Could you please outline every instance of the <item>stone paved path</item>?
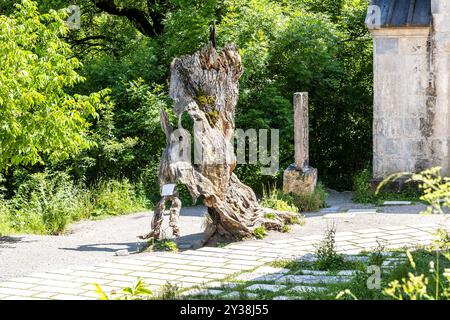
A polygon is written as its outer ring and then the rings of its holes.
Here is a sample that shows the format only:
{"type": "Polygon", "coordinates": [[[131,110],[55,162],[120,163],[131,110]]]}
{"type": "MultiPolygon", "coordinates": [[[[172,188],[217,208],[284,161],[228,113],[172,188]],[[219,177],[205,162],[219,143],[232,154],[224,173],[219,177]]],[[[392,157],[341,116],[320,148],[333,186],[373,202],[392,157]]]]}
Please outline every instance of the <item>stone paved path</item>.
{"type": "MultiPolygon", "coordinates": [[[[217,248],[207,247],[196,250],[189,250],[178,253],[165,253],[131,256],[111,262],[90,266],[71,269],[51,270],[47,272],[36,273],[26,277],[14,278],[0,284],[0,299],[97,299],[98,295],[94,291],[94,283],[100,284],[105,292],[129,286],[140,277],[155,291],[168,282],[183,288],[193,287],[199,285],[211,285],[232,275],[256,268],[279,259],[296,258],[307,256],[315,251],[315,245],[323,238],[323,234],[286,238],[281,240],[249,241],[231,244],[223,248],[217,248]]],[[[374,228],[336,233],[337,248],[339,252],[347,254],[356,254],[362,251],[377,248],[379,241],[383,242],[386,249],[417,245],[428,245],[435,239],[435,232],[440,226],[450,231],[450,224],[423,224],[417,225],[408,225],[374,228]]]]}

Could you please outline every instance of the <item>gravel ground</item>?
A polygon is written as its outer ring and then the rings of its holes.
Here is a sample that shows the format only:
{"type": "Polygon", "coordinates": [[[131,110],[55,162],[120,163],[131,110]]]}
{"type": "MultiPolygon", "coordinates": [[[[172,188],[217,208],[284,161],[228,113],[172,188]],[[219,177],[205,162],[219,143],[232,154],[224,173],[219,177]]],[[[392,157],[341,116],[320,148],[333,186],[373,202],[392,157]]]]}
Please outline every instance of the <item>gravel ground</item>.
{"type": "MultiPolygon", "coordinates": [[[[115,217],[103,220],[78,222],[70,227],[67,234],[60,236],[49,236],[19,235],[0,238],[0,281],[12,278],[55,269],[69,268],[73,266],[87,266],[123,258],[115,254],[119,250],[128,250],[132,256],[142,243],[136,237],[149,231],[151,212],[115,217]]],[[[415,224],[442,223],[448,222],[448,217],[435,215],[427,216],[419,214],[426,206],[420,205],[412,206],[386,207],[378,208],[382,212],[369,214],[361,213],[350,215],[344,213],[338,216],[327,213],[306,213],[306,225],[294,225],[290,233],[270,232],[264,240],[272,240],[298,236],[323,234],[330,225],[335,224],[338,231],[349,231],[387,226],[415,224]]],[[[180,225],[183,236],[176,242],[191,245],[195,248],[202,238],[206,211],[204,207],[183,208],[180,219],[180,225]]],[[[371,206],[354,205],[351,201],[352,194],[348,192],[342,193],[331,191],[328,202],[330,206],[337,206],[346,210],[353,208],[367,208],[371,206]]]]}
{"type": "MultiPolygon", "coordinates": [[[[0,238],[0,282],[10,278],[28,275],[32,273],[65,268],[73,266],[86,266],[116,260],[124,257],[115,255],[118,250],[127,250],[133,254],[143,243],[136,237],[149,232],[152,213],[147,212],[115,217],[102,220],[80,222],[73,224],[65,235],[57,236],[17,235],[0,238]]],[[[195,245],[202,237],[205,210],[202,206],[195,208],[187,208],[183,210],[180,219],[180,224],[182,236],[178,241],[182,243],[190,243],[195,245]]],[[[167,228],[167,224],[162,226],[167,228]]]]}

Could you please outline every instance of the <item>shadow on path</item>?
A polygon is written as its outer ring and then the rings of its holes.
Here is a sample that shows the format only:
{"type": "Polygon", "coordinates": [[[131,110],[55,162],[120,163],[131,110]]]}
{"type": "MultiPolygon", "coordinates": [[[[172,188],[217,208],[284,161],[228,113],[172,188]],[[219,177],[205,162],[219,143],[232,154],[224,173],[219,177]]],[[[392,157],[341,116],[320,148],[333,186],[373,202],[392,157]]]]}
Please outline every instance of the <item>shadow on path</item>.
{"type": "MultiPolygon", "coordinates": [[[[136,241],[138,242],[118,243],[105,243],[87,244],[74,247],[63,247],[58,249],[63,250],[85,252],[110,252],[112,253],[121,250],[125,250],[132,254],[139,253],[145,246],[146,241],[136,241]]],[[[197,233],[195,234],[191,234],[177,238],[173,239],[177,244],[177,245],[181,246],[180,251],[188,249],[197,249],[201,247],[205,234],[203,233],[197,233]]]]}
{"type": "Polygon", "coordinates": [[[61,250],[75,251],[86,252],[115,252],[119,250],[135,251],[139,249],[141,245],[140,245],[139,241],[135,243],[106,243],[90,244],[82,245],[75,247],[69,248],[71,247],[62,248],[58,248],[61,250]]]}
{"type": "Polygon", "coordinates": [[[30,239],[24,240],[25,237],[19,236],[2,236],[4,237],[0,237],[0,248],[14,248],[14,246],[12,245],[19,243],[27,243],[36,242],[36,240],[28,240],[30,239]]]}

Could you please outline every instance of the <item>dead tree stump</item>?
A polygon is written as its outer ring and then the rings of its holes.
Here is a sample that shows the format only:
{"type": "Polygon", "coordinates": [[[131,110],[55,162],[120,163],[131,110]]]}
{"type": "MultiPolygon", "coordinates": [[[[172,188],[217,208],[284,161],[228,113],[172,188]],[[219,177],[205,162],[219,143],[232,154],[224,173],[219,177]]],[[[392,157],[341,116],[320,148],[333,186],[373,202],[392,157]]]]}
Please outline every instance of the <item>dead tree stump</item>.
{"type": "MultiPolygon", "coordinates": [[[[179,182],[187,186],[194,200],[200,197],[208,208],[212,223],[207,229],[211,236],[215,235],[230,240],[236,240],[252,237],[254,229],[263,226],[267,229],[281,230],[285,223],[293,222],[298,214],[285,212],[272,212],[271,219],[265,219],[266,210],[261,207],[253,190],[241,182],[233,172],[236,166],[236,159],[233,146],[233,137],[235,126],[235,109],[239,94],[239,80],[243,72],[243,68],[240,55],[234,46],[228,45],[218,52],[211,42],[208,46],[196,53],[175,59],[171,66],[170,95],[174,102],[174,111],[179,120],[185,111],[194,122],[195,129],[193,134],[196,157],[194,165],[190,160],[190,133],[181,127],[181,120],[178,121],[178,129],[174,130],[169,123],[166,112],[161,111],[161,124],[167,138],[167,145],[161,161],[159,176],[161,184],[179,182]]],[[[148,237],[160,235],[158,232],[151,232],[148,237]]],[[[158,212],[164,208],[157,207],[158,212]]]]}

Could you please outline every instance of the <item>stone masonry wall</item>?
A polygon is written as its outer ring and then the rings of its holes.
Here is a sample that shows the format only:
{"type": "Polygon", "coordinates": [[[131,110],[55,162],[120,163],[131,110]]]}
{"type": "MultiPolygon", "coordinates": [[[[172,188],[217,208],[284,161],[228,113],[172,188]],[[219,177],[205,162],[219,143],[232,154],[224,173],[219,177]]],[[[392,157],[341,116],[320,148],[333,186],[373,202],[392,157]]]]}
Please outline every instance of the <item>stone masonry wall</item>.
{"type": "Polygon", "coordinates": [[[425,164],[430,153],[430,147],[426,140],[432,136],[432,114],[427,115],[428,85],[429,81],[428,62],[429,52],[428,47],[429,29],[382,29],[373,31],[374,39],[374,117],[373,132],[374,154],[374,178],[383,178],[390,174],[402,171],[414,171],[425,164]]]}
{"type": "Polygon", "coordinates": [[[440,165],[443,169],[443,174],[450,176],[450,161],[449,157],[450,137],[450,119],[449,115],[450,101],[450,14],[450,0],[432,0],[433,30],[432,40],[433,42],[433,71],[435,85],[436,99],[435,107],[436,109],[436,115],[435,127],[436,135],[441,143],[436,146],[441,155],[441,163],[440,165]]]}
{"type": "Polygon", "coordinates": [[[433,28],[385,28],[371,30],[374,40],[374,116],[373,133],[374,151],[373,166],[375,179],[384,178],[390,174],[404,171],[415,172],[434,166],[442,166],[444,175],[450,175],[449,145],[450,131],[449,119],[450,67],[450,0],[433,0],[433,28]]]}

